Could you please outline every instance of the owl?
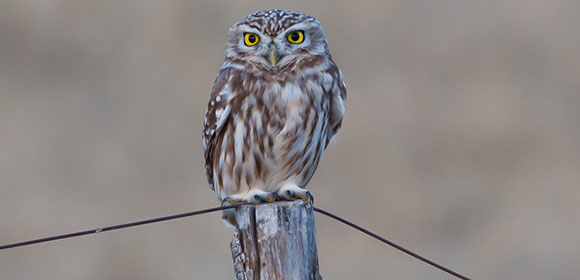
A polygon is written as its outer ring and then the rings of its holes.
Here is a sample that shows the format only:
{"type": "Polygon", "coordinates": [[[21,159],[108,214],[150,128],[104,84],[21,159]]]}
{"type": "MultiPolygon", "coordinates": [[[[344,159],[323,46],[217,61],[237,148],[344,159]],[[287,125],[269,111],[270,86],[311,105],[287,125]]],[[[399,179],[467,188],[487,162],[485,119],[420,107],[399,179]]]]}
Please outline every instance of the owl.
{"type": "MultiPolygon", "coordinates": [[[[311,199],[311,193],[304,189],[312,177],[330,140],[340,129],[343,117],[346,91],[341,72],[333,60],[328,48],[327,41],[319,21],[310,15],[288,10],[266,10],[250,14],[230,27],[225,58],[212,89],[204,120],[203,141],[206,174],[211,189],[215,191],[218,199],[223,204],[271,202],[277,200],[311,199]]],[[[224,212],[224,219],[233,225],[231,213],[224,212]]]]}

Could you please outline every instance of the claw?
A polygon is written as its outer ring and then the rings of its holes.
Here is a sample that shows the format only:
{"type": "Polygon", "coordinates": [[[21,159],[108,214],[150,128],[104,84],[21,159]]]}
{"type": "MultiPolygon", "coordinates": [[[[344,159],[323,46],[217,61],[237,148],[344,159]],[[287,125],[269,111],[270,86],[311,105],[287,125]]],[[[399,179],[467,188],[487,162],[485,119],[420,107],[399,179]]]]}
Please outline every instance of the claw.
{"type": "Polygon", "coordinates": [[[312,204],[314,203],[314,199],[312,193],[309,191],[307,191],[307,196],[308,196],[307,200],[311,202],[312,204]]]}
{"type": "Polygon", "coordinates": [[[290,190],[285,190],[278,192],[277,195],[278,196],[280,201],[289,201],[294,199],[293,197],[294,193],[290,190]]]}
{"type": "Polygon", "coordinates": [[[250,201],[253,204],[257,205],[263,203],[264,200],[263,199],[260,195],[256,194],[257,195],[254,195],[250,201]]]}
{"type": "Polygon", "coordinates": [[[230,197],[227,197],[223,199],[221,203],[221,206],[226,206],[231,205],[229,198],[230,197]]]}
{"type": "Polygon", "coordinates": [[[230,196],[227,197],[222,200],[221,206],[228,206],[232,205],[241,204],[246,202],[240,199],[234,198],[230,196]]]}
{"type": "Polygon", "coordinates": [[[282,188],[278,193],[278,194],[282,200],[289,200],[287,201],[296,200],[300,200],[309,201],[313,202],[313,198],[312,194],[308,191],[304,189],[294,185],[290,185],[282,188]]]}
{"type": "Polygon", "coordinates": [[[223,199],[221,203],[221,206],[226,206],[233,205],[233,203],[231,203],[231,199],[228,197],[227,197],[223,199]]]}
{"type": "Polygon", "coordinates": [[[305,191],[298,192],[294,192],[293,194],[293,198],[298,199],[304,200],[307,201],[311,199],[312,197],[311,193],[309,191],[303,190],[305,191]]]}

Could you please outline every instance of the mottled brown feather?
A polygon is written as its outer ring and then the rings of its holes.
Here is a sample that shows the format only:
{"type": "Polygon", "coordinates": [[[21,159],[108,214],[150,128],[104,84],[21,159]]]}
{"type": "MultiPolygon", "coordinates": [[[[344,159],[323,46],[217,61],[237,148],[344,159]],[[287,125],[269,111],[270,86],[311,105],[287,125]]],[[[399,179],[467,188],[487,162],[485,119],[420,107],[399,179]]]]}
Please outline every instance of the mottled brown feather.
{"type": "Polygon", "coordinates": [[[210,187],[216,191],[219,199],[247,192],[259,187],[269,191],[275,191],[288,182],[303,188],[311,179],[330,140],[341,127],[346,95],[342,74],[332,59],[320,24],[314,17],[297,12],[282,10],[267,10],[251,14],[230,28],[226,58],[212,89],[205,117],[203,136],[206,173],[210,187]],[[275,44],[286,60],[279,60],[280,64],[273,68],[266,57],[265,46],[258,45],[254,48],[245,47],[241,42],[244,32],[258,30],[263,42],[280,37],[282,41],[275,44]],[[292,45],[284,40],[285,33],[295,26],[302,28],[308,41],[301,45],[292,45]]]}

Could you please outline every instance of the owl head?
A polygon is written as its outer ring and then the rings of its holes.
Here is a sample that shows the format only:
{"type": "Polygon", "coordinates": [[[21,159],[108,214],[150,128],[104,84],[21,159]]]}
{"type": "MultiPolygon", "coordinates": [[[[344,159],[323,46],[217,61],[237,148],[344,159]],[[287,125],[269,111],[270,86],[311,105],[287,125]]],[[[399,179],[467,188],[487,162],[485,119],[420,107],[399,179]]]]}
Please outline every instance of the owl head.
{"type": "Polygon", "coordinates": [[[319,21],[312,16],[289,10],[265,10],[252,13],[230,27],[226,55],[226,60],[235,59],[268,71],[276,70],[281,71],[288,69],[290,65],[295,65],[315,57],[324,57],[329,56],[326,39],[319,21]]]}

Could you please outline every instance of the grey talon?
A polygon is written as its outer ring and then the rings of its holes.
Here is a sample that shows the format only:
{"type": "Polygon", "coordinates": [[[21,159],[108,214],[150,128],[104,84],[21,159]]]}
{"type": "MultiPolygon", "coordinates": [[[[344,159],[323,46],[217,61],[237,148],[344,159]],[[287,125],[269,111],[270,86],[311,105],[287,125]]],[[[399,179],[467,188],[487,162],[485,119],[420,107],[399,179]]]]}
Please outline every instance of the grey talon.
{"type": "Polygon", "coordinates": [[[310,200],[313,204],[314,200],[313,195],[312,196],[311,192],[307,191],[308,200],[310,200]]]}

